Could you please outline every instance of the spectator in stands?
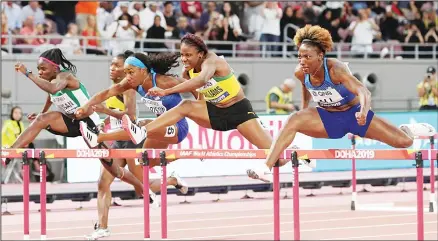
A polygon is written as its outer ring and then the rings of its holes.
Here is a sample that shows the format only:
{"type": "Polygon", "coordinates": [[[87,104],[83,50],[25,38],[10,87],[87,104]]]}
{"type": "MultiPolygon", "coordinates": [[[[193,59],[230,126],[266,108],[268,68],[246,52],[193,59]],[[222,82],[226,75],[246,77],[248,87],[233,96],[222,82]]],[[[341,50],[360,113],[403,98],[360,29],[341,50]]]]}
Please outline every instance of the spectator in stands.
{"type": "Polygon", "coordinates": [[[261,12],[265,7],[265,6],[264,2],[256,1],[248,1],[249,2],[246,2],[245,12],[244,10],[245,16],[245,22],[248,34],[253,37],[252,38],[252,39],[258,41],[260,40],[261,32],[262,25],[264,20],[262,16],[261,17],[261,12]]]}
{"type": "MultiPolygon", "coordinates": [[[[227,24],[231,32],[234,37],[232,38],[236,38],[239,39],[239,37],[242,33],[242,29],[240,25],[240,20],[233,10],[231,5],[230,2],[224,2],[223,4],[222,13],[219,15],[221,19],[225,18],[227,20],[227,24]]],[[[227,40],[230,41],[235,41],[233,40],[227,40]]]]}
{"type": "Polygon", "coordinates": [[[8,22],[6,14],[3,11],[1,14],[1,36],[2,34],[1,41],[1,50],[5,52],[8,52],[7,48],[6,50],[6,45],[7,45],[9,40],[7,37],[3,37],[3,35],[8,35],[10,34],[10,30],[8,28],[8,22]]]}
{"type": "MultiPolygon", "coordinates": [[[[183,37],[186,33],[190,33],[194,34],[195,33],[195,29],[191,26],[189,25],[188,20],[186,17],[182,16],[178,18],[177,26],[174,30],[172,34],[173,38],[179,39],[183,37]]],[[[219,16],[218,13],[217,16],[219,16]]]]}
{"type": "MultiPolygon", "coordinates": [[[[282,11],[279,7],[277,2],[265,2],[265,8],[262,9],[260,13],[264,20],[262,26],[260,40],[262,42],[280,42],[280,20],[282,16],[282,11]]],[[[266,47],[267,55],[274,55],[277,53],[273,53],[279,49],[277,45],[265,45],[266,47]],[[269,52],[272,51],[272,53],[269,52]]]]}
{"type": "Polygon", "coordinates": [[[35,29],[34,34],[37,38],[33,39],[32,43],[30,44],[35,45],[40,45],[47,44],[49,43],[47,38],[43,37],[43,36],[48,34],[48,26],[45,22],[44,24],[40,23],[36,25],[35,29]]]}
{"type": "Polygon", "coordinates": [[[292,103],[292,93],[296,86],[295,80],[289,78],[284,80],[284,82],[279,86],[275,86],[270,89],[267,94],[265,98],[266,105],[266,109],[267,113],[272,114],[287,114],[298,109],[292,103]]]}
{"type": "Polygon", "coordinates": [[[427,68],[427,70],[426,75],[423,80],[417,86],[418,95],[420,99],[419,103],[420,107],[420,110],[437,110],[438,108],[438,84],[436,70],[433,66],[431,66],[427,68]]]}
{"type": "MultiPolygon", "coordinates": [[[[100,37],[101,35],[98,30],[97,27],[96,20],[95,16],[91,15],[88,15],[87,20],[87,22],[84,28],[81,33],[81,36],[86,37],[100,37]]],[[[86,53],[89,54],[103,55],[105,54],[102,50],[98,49],[101,48],[101,41],[98,39],[87,39],[89,40],[85,40],[85,44],[83,39],[80,41],[81,45],[86,45],[86,53]]]]}
{"type": "Polygon", "coordinates": [[[293,11],[292,6],[286,5],[284,9],[283,10],[283,14],[280,20],[280,40],[281,42],[285,42],[287,37],[292,40],[295,32],[293,28],[288,28],[285,37],[284,32],[285,26],[288,24],[294,24],[293,11]]]}
{"type": "Polygon", "coordinates": [[[382,32],[382,39],[386,41],[389,40],[399,40],[401,37],[398,31],[399,25],[399,21],[393,17],[393,12],[389,11],[387,11],[380,24],[380,28],[382,32]]]}
{"type": "MultiPolygon", "coordinates": [[[[132,17],[133,21],[132,25],[138,29],[138,31],[141,31],[142,33],[143,34],[139,37],[142,38],[146,35],[145,30],[140,27],[140,19],[139,14],[134,14],[132,17]]],[[[136,40],[135,44],[135,48],[137,49],[141,47],[141,41],[136,40]]]]}
{"type": "MultiPolygon", "coordinates": [[[[156,15],[154,19],[154,24],[147,30],[147,34],[146,35],[148,39],[164,39],[166,30],[162,25],[161,27],[161,17],[157,15],[156,15]]],[[[158,42],[160,43],[146,43],[146,48],[161,49],[167,49],[167,48],[163,42],[158,42]]],[[[149,50],[146,52],[151,53],[158,53],[163,51],[153,50],[149,50]]]]}
{"type": "MultiPolygon", "coordinates": [[[[404,43],[424,43],[424,39],[421,33],[421,32],[415,24],[411,23],[409,26],[409,28],[404,38],[404,43]]],[[[415,56],[415,54],[413,53],[415,50],[415,46],[403,46],[403,51],[408,51],[412,53],[406,53],[403,56],[403,58],[414,58],[415,56]]]]}
{"type": "Polygon", "coordinates": [[[66,34],[67,30],[67,25],[70,23],[75,23],[76,15],[75,11],[75,7],[78,1],[42,1],[38,3],[40,3],[45,14],[46,18],[50,19],[56,23],[56,28],[58,33],[62,35],[66,34]]]}
{"type": "Polygon", "coordinates": [[[170,32],[170,36],[178,24],[174,13],[174,7],[172,2],[170,1],[168,1],[164,3],[164,9],[163,14],[165,19],[166,25],[166,32],[170,32]]]}
{"type": "Polygon", "coordinates": [[[6,14],[8,21],[8,27],[12,34],[17,34],[19,33],[22,26],[23,19],[21,15],[22,14],[22,10],[20,6],[12,1],[8,1],[6,2],[2,2],[2,11],[6,14]]]}
{"type": "Polygon", "coordinates": [[[114,23],[115,29],[111,31],[114,32],[112,37],[117,39],[114,41],[112,41],[112,56],[116,56],[123,53],[124,51],[133,49],[135,46],[135,38],[139,38],[143,35],[143,30],[139,30],[138,28],[133,25],[133,17],[127,13],[123,13],[119,18],[117,22],[114,23]]]}
{"type": "Polygon", "coordinates": [[[96,16],[97,24],[99,32],[103,32],[107,30],[108,26],[110,26],[115,20],[116,19],[112,13],[111,13],[113,9],[113,5],[112,2],[108,1],[102,1],[104,2],[100,2],[100,6],[97,10],[96,16]]]}
{"type": "Polygon", "coordinates": [[[207,7],[203,12],[200,17],[198,29],[202,31],[206,30],[208,26],[207,25],[210,20],[212,13],[216,12],[214,13],[218,15],[220,14],[217,11],[217,7],[216,2],[212,1],[208,1],[210,2],[207,2],[207,7]]]}
{"type": "Polygon", "coordinates": [[[112,14],[114,18],[114,19],[118,19],[122,14],[131,14],[129,10],[130,3],[126,1],[120,1],[116,4],[118,5],[112,10],[112,14]]]}
{"type": "Polygon", "coordinates": [[[372,18],[369,18],[369,9],[361,9],[358,11],[359,15],[359,19],[351,23],[349,27],[350,33],[352,36],[352,45],[351,50],[355,55],[357,57],[362,57],[366,54],[369,54],[373,52],[372,44],[375,36],[380,33],[380,29],[372,18]]]}
{"type": "Polygon", "coordinates": [[[190,23],[192,19],[198,19],[200,18],[202,13],[203,13],[203,9],[202,5],[200,1],[182,1],[181,4],[181,8],[182,14],[188,18],[190,23]]]}
{"type": "Polygon", "coordinates": [[[140,25],[141,29],[143,29],[147,31],[154,23],[154,19],[156,15],[160,16],[160,22],[162,27],[165,28],[167,27],[166,21],[162,12],[158,10],[158,2],[148,1],[147,4],[147,8],[144,9],[144,10],[139,13],[140,19],[140,25]]]}
{"type": "Polygon", "coordinates": [[[24,7],[23,6],[21,16],[22,14],[22,19],[26,19],[29,16],[33,16],[34,18],[34,24],[43,24],[45,21],[45,15],[40,6],[38,2],[39,1],[33,0],[28,2],[30,3],[24,7]]]}
{"type": "MultiPolygon", "coordinates": [[[[21,29],[19,34],[22,35],[27,36],[31,36],[35,35],[34,21],[34,17],[32,16],[28,16],[23,22],[23,26],[21,29]]],[[[33,44],[31,43],[35,40],[32,38],[27,38],[29,37],[23,39],[19,39],[17,42],[21,44],[33,44]]]]}
{"type": "Polygon", "coordinates": [[[97,1],[78,1],[78,2],[75,7],[76,17],[76,23],[79,27],[79,31],[83,31],[87,26],[89,23],[89,17],[92,16],[94,20],[95,19],[97,14],[97,10],[99,6],[99,2],[97,1]]]}
{"type": "MultiPolygon", "coordinates": [[[[425,43],[429,43],[431,44],[438,43],[438,28],[434,25],[436,24],[429,24],[429,29],[425,35],[424,40],[425,43]]],[[[432,52],[433,50],[433,46],[428,46],[423,48],[427,51],[432,52]]],[[[436,52],[436,56],[438,59],[438,45],[435,50],[436,52]]],[[[432,55],[427,55],[426,58],[432,58],[432,55]]]]}
{"type": "Polygon", "coordinates": [[[71,54],[81,54],[82,52],[81,46],[80,43],[78,36],[79,32],[78,26],[74,23],[70,23],[68,26],[68,31],[65,37],[62,41],[58,46],[63,52],[71,54]]]}

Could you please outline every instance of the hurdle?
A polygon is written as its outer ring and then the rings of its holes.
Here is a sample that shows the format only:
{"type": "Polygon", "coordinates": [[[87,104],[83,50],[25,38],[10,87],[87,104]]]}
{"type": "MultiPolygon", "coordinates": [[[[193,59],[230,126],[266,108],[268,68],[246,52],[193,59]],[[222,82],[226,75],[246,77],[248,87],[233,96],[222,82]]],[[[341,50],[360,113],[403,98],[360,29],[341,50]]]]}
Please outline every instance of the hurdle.
{"type": "MultiPolygon", "coordinates": [[[[435,139],[438,139],[438,133],[433,136],[423,136],[414,138],[417,140],[421,140],[430,139],[430,144],[429,149],[427,154],[430,164],[430,182],[429,205],[429,212],[433,212],[437,210],[437,201],[435,191],[435,165],[432,156],[432,151],[434,148],[434,144],[435,139]]],[[[350,208],[352,211],[356,211],[357,197],[357,179],[356,174],[357,170],[356,165],[356,159],[354,156],[351,158],[352,162],[352,191],[350,208]]],[[[348,137],[351,141],[351,148],[353,151],[356,150],[356,138],[367,139],[367,138],[358,137],[355,135],[349,134],[348,137]]]]}
{"type": "MultiPolygon", "coordinates": [[[[214,150],[192,149],[180,150],[156,149],[61,149],[2,149],[2,158],[21,158],[25,161],[36,156],[40,156],[41,171],[44,175],[47,158],[141,158],[145,173],[143,180],[145,184],[143,188],[144,193],[149,193],[149,182],[148,167],[150,163],[148,159],[160,158],[162,179],[166,181],[166,168],[168,160],[209,158],[214,159],[265,159],[269,150],[260,149],[254,150],[214,150]]],[[[293,200],[294,240],[301,240],[300,231],[299,176],[298,168],[300,159],[352,159],[379,160],[414,160],[417,171],[417,240],[424,240],[424,235],[423,182],[423,157],[430,153],[433,160],[438,158],[438,149],[409,151],[405,149],[389,150],[362,150],[340,149],[316,150],[304,150],[286,149],[278,158],[290,158],[294,171],[293,200]]],[[[274,240],[280,240],[279,168],[277,163],[274,167],[274,202],[274,240]]],[[[161,239],[167,239],[167,183],[163,180],[161,187],[161,216],[161,239]]],[[[40,196],[41,214],[41,233],[40,240],[47,239],[46,226],[46,186],[45,178],[41,178],[41,191],[40,196]]],[[[29,182],[22,184],[28,186],[23,188],[24,222],[24,238],[29,238],[29,182]]],[[[144,197],[144,240],[150,240],[150,206],[148,200],[144,197]]],[[[27,168],[23,168],[24,173],[29,170],[27,168]]]]}

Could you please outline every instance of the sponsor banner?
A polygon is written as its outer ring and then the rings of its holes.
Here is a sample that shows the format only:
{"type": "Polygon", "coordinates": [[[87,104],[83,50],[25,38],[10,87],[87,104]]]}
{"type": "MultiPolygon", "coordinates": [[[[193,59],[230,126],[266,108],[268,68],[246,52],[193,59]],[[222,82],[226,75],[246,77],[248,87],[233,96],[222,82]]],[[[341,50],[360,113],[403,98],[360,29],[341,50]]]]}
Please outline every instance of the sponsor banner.
{"type": "MultiPolygon", "coordinates": [[[[236,130],[221,132],[203,128],[192,121],[188,119],[189,127],[189,133],[186,139],[179,144],[169,146],[169,150],[182,149],[200,149],[205,150],[205,155],[209,155],[209,157],[201,159],[202,151],[195,151],[179,152],[179,154],[196,158],[192,159],[183,159],[170,163],[167,167],[169,175],[175,170],[182,177],[201,177],[239,175],[246,175],[247,168],[255,168],[264,164],[265,159],[251,159],[259,157],[257,148],[250,143],[236,130]],[[221,149],[247,150],[248,151],[230,152],[220,152],[221,149]],[[226,159],[216,159],[218,158],[228,158],[226,159]]],[[[93,182],[97,181],[100,173],[101,165],[99,160],[91,157],[83,159],[67,159],[67,182],[93,182]]],[[[261,116],[260,120],[265,127],[266,131],[272,136],[277,135],[287,118],[286,114],[276,116],[261,116]]],[[[312,149],[312,138],[298,133],[294,141],[291,145],[301,149],[312,149]]],[[[88,148],[81,136],[74,138],[67,138],[67,149],[88,149],[88,148]]],[[[290,173],[293,165],[289,164],[279,169],[281,173],[290,173]]],[[[299,170],[305,172],[312,171],[308,166],[301,165],[299,170]]],[[[160,167],[155,167],[155,172],[160,173],[160,167]]]]}

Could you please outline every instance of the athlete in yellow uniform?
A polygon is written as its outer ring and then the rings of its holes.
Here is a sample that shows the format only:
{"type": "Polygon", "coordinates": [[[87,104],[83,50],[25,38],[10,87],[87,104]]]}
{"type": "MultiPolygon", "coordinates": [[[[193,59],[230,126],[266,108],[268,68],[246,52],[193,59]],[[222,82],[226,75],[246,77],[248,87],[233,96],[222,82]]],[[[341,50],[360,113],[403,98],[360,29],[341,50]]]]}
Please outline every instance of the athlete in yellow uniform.
{"type": "MultiPolygon", "coordinates": [[[[251,143],[261,149],[269,149],[272,142],[272,139],[268,132],[264,130],[261,124],[258,120],[258,116],[254,111],[249,100],[245,97],[244,93],[232,70],[224,58],[218,57],[215,53],[208,51],[207,47],[202,39],[192,34],[186,34],[181,41],[181,56],[184,67],[182,75],[184,79],[191,79],[171,88],[163,89],[156,87],[149,89],[148,94],[154,96],[165,96],[177,93],[183,93],[197,90],[199,94],[197,100],[183,100],[179,105],[164,113],[155,120],[142,127],[135,127],[134,130],[128,130],[134,135],[141,132],[145,135],[156,130],[164,127],[173,125],[186,116],[202,127],[220,131],[226,131],[236,129],[251,143]]],[[[269,172],[276,162],[267,163],[262,170],[247,170],[247,174],[252,178],[260,179],[267,182],[271,182],[271,177],[265,176],[265,172],[269,172]]],[[[283,165],[288,161],[284,160],[280,160],[280,165],[283,165]]]]}

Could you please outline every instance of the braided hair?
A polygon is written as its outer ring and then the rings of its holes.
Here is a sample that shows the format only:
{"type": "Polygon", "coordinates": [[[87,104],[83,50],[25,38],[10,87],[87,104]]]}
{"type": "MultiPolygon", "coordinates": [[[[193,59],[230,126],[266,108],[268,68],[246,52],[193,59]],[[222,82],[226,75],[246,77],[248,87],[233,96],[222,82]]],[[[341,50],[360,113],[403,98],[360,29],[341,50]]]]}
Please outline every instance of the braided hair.
{"type": "Polygon", "coordinates": [[[205,54],[209,53],[208,52],[208,50],[207,46],[201,38],[193,34],[189,33],[187,33],[187,34],[183,36],[181,40],[181,45],[182,43],[195,47],[199,52],[203,52],[205,54]]]}
{"type": "Polygon", "coordinates": [[[132,55],[135,57],[141,61],[141,62],[147,66],[149,72],[152,73],[154,72],[158,74],[166,75],[167,72],[171,69],[179,66],[179,53],[165,53],[151,54],[147,55],[143,53],[139,52],[132,55]]]}
{"type": "Polygon", "coordinates": [[[77,70],[75,65],[73,65],[70,61],[66,59],[62,52],[59,48],[54,48],[47,50],[39,56],[47,59],[60,66],[64,69],[68,70],[75,75],[76,75],[77,70]]]}

